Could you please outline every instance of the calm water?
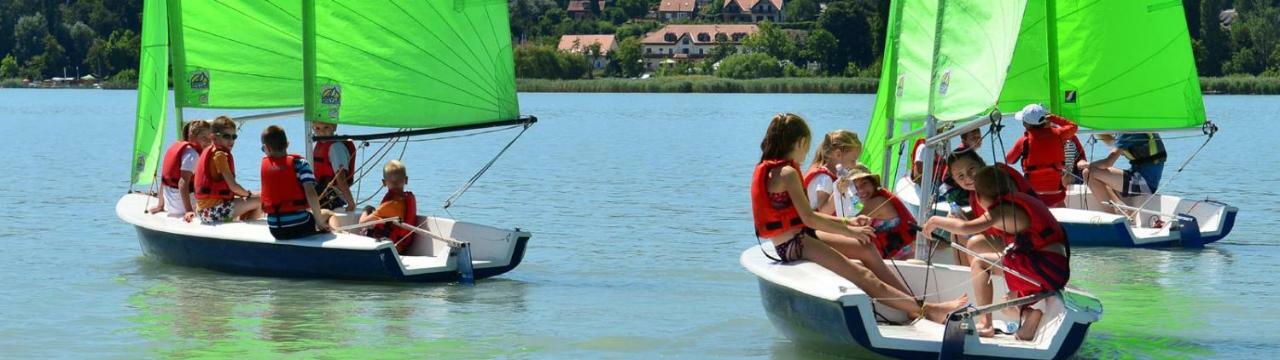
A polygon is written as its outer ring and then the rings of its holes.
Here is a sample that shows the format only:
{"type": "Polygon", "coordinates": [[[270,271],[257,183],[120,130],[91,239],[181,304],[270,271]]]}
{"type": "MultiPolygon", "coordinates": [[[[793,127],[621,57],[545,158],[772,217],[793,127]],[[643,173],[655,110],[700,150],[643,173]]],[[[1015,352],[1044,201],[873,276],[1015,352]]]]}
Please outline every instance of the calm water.
{"type": "MultiPolygon", "coordinates": [[[[843,127],[863,132],[873,97],[855,95],[614,95],[528,94],[521,97],[523,111],[541,119],[449,213],[461,219],[534,231],[526,261],[516,271],[470,288],[451,285],[405,285],[245,277],[159,264],[141,256],[134,230],[114,217],[114,203],[126,190],[135,93],[128,91],[5,90],[0,90],[0,124],[9,171],[0,172],[0,200],[7,212],[0,229],[0,319],[0,357],[98,357],[353,356],[551,358],[824,358],[839,355],[796,347],[771,326],[761,306],[755,279],[736,263],[741,251],[753,244],[745,187],[769,116],[782,110],[803,114],[817,132],[843,127]]],[[[1268,357],[1280,354],[1280,306],[1276,295],[1280,258],[1276,232],[1280,179],[1274,134],[1280,133],[1280,97],[1207,97],[1208,112],[1224,129],[1182,176],[1167,185],[1173,193],[1224,200],[1241,208],[1239,223],[1230,238],[1203,250],[1076,249],[1072,282],[1101,296],[1107,311],[1094,327],[1080,355],[1087,358],[1268,357]]],[[[421,206],[441,215],[438,204],[515,134],[508,131],[474,137],[416,143],[404,155],[421,206]]],[[[267,123],[249,123],[235,152],[242,160],[259,158],[256,136],[267,123]]],[[[1172,157],[1181,159],[1201,143],[1198,139],[1168,141],[1172,157]]],[[[254,161],[243,161],[239,172],[255,185],[254,161]]],[[[297,120],[283,120],[296,140],[302,129],[297,120]]],[[[188,118],[218,114],[192,110],[188,118]]]]}

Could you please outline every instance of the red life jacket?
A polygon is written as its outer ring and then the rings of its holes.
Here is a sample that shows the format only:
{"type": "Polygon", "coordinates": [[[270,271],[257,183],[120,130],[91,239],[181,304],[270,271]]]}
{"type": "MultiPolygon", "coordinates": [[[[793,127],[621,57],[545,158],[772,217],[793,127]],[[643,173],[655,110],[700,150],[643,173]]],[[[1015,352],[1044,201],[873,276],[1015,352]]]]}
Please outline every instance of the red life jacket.
{"type": "Polygon", "coordinates": [[[884,197],[893,207],[899,218],[898,225],[891,230],[886,232],[876,231],[874,240],[876,246],[880,251],[882,258],[889,259],[897,256],[900,251],[907,245],[914,243],[916,236],[916,232],[911,230],[916,221],[905,205],[898,197],[883,188],[881,188],[876,191],[878,195],[884,197]]]}
{"type": "MultiPolygon", "coordinates": [[[[937,184],[945,181],[949,175],[948,168],[946,161],[946,156],[935,156],[933,170],[933,179],[937,184]]],[[[923,175],[923,163],[917,165],[914,157],[919,148],[925,145],[925,139],[921,138],[916,141],[911,151],[912,156],[911,167],[912,174],[919,174],[923,175]]]]}
{"type": "Polygon", "coordinates": [[[317,179],[317,183],[323,186],[327,186],[333,180],[336,175],[336,170],[331,166],[329,154],[332,145],[336,143],[340,143],[348,149],[348,161],[347,168],[349,177],[355,168],[355,155],[356,147],[352,141],[323,141],[316,143],[313,155],[313,171],[317,179]]]}
{"type": "MultiPolygon", "coordinates": [[[[1015,169],[1003,163],[995,163],[993,166],[1005,171],[1009,177],[1013,179],[1017,192],[1028,194],[1034,197],[1038,197],[1038,195],[1032,187],[1028,180],[1020,173],[1015,169]]],[[[979,203],[978,196],[976,191],[969,191],[971,211],[975,218],[980,217],[985,214],[985,208],[979,203]]]]}
{"type": "Polygon", "coordinates": [[[194,184],[196,191],[196,198],[201,199],[216,198],[226,200],[234,199],[234,195],[225,179],[221,176],[214,178],[212,172],[212,162],[214,153],[219,152],[225,153],[228,163],[229,170],[233,176],[235,173],[235,164],[234,159],[229,149],[215,144],[204,149],[201,154],[194,173],[194,184]]]}
{"type": "MultiPolygon", "coordinates": [[[[799,171],[798,167],[792,160],[767,160],[759,163],[756,167],[752,178],[751,193],[753,216],[757,237],[770,238],[804,226],[793,204],[789,204],[781,209],[775,209],[770,201],[767,183],[770,171],[780,166],[789,166],[799,171]]],[[[799,201],[807,201],[807,199],[791,199],[792,202],[799,201]]]]}
{"type": "Polygon", "coordinates": [[[271,215],[292,213],[305,210],[309,207],[303,186],[298,179],[294,164],[301,156],[291,154],[283,157],[273,158],[268,156],[263,158],[261,166],[261,199],[264,212],[271,215]]]}
{"type": "MultiPolygon", "coordinates": [[[[824,166],[818,166],[812,167],[805,175],[803,179],[803,185],[807,192],[810,185],[815,178],[820,175],[825,175],[829,177],[834,180],[837,177],[836,174],[829,170],[824,166]]],[[[835,215],[835,211],[833,211],[827,214],[835,215]]]]}
{"type": "Polygon", "coordinates": [[[1014,235],[995,228],[994,234],[1013,246],[1004,255],[1004,262],[1007,267],[1039,282],[1040,287],[1014,276],[1005,274],[1008,288],[1021,296],[1043,291],[1061,290],[1068,281],[1070,273],[1067,257],[1055,252],[1045,251],[1046,247],[1057,244],[1063,245],[1066,255],[1070,255],[1070,246],[1065,232],[1046,206],[1036,198],[1026,194],[1014,192],[998,199],[997,204],[1010,204],[1024,211],[1031,220],[1027,228],[1014,235]]]}
{"type": "MultiPolygon", "coordinates": [[[[413,242],[415,237],[413,231],[405,229],[392,223],[381,223],[370,228],[370,236],[377,238],[385,237],[394,242],[398,241],[395,245],[397,253],[403,254],[413,242]]],[[[414,226],[419,226],[416,211],[416,198],[412,192],[404,191],[402,193],[405,204],[405,212],[401,218],[401,222],[414,226]]],[[[394,194],[389,191],[384,196],[382,200],[383,203],[393,200],[394,194]]]]}
{"type": "Polygon", "coordinates": [[[1021,140],[1023,152],[1019,157],[1027,178],[1043,202],[1051,206],[1059,204],[1065,199],[1065,188],[1062,183],[1062,177],[1065,160],[1064,150],[1065,142],[1052,127],[1028,129],[1021,140]]]}
{"type": "MultiPolygon", "coordinates": [[[[169,147],[164,155],[161,174],[161,181],[163,185],[174,188],[178,188],[181,177],[181,164],[182,156],[188,148],[199,153],[201,151],[195,143],[184,141],[178,141],[169,147]]],[[[195,187],[191,184],[187,184],[193,189],[195,187]]]]}

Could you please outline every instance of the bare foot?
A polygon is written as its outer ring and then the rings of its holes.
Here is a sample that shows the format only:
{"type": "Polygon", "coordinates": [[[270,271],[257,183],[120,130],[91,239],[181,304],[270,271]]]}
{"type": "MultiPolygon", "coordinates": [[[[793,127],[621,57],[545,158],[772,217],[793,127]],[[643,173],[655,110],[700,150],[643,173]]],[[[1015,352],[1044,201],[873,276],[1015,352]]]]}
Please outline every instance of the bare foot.
{"type": "Polygon", "coordinates": [[[989,325],[986,326],[978,325],[978,333],[980,337],[985,337],[987,338],[994,337],[995,333],[995,329],[989,325]]]}
{"type": "Polygon", "coordinates": [[[925,317],[929,320],[938,323],[945,323],[947,317],[956,310],[968,305],[968,297],[967,294],[953,300],[941,303],[932,304],[928,303],[925,304],[925,317]]]}

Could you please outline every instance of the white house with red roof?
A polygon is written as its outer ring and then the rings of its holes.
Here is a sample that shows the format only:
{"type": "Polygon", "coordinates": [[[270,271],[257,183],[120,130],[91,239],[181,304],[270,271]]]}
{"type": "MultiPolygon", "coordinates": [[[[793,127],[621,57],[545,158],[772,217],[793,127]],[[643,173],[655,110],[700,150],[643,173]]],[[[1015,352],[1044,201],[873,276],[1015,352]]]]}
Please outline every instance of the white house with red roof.
{"type": "Polygon", "coordinates": [[[615,36],[611,34],[604,35],[563,35],[558,45],[558,50],[563,51],[591,55],[587,52],[593,44],[600,44],[600,53],[596,56],[591,58],[592,66],[597,70],[602,69],[609,64],[608,54],[619,49],[615,36]]]}
{"type": "Polygon", "coordinates": [[[721,12],[725,21],[732,22],[752,22],[756,23],[767,20],[775,23],[784,21],[783,10],[784,0],[724,0],[721,12]]]}
{"type": "Polygon", "coordinates": [[[734,46],[740,46],[742,39],[758,31],[758,27],[753,24],[695,24],[679,25],[668,25],[648,34],[642,39],[646,69],[651,70],[658,68],[663,63],[691,61],[698,61],[710,55],[712,51],[722,42],[734,46]]]}
{"type": "Polygon", "coordinates": [[[661,0],[657,13],[658,19],[663,21],[680,20],[688,20],[696,17],[699,6],[699,0],[661,0]]]}

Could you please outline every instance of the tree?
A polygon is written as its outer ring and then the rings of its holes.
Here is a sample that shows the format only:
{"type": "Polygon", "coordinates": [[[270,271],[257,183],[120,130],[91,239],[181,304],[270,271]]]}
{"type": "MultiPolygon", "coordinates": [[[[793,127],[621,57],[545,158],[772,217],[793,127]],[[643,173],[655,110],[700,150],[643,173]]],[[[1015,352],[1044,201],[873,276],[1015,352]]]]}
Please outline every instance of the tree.
{"type": "Polygon", "coordinates": [[[55,76],[60,76],[62,70],[66,64],[66,56],[64,48],[58,42],[56,38],[51,34],[46,34],[43,41],[44,47],[42,57],[44,61],[45,71],[45,75],[53,74],[55,76]]]}
{"type": "Polygon", "coordinates": [[[1198,70],[1201,75],[1210,76],[1220,75],[1223,70],[1223,62],[1231,56],[1226,33],[1221,26],[1218,16],[1222,8],[1222,0],[1202,0],[1200,3],[1199,36],[1203,49],[1202,54],[1196,56],[1198,70]]]}
{"type": "Polygon", "coordinates": [[[787,33],[767,20],[758,25],[758,31],[742,40],[742,44],[749,52],[761,52],[769,55],[777,59],[795,59],[797,52],[794,43],[787,33]]]}
{"type": "Polygon", "coordinates": [[[870,0],[848,0],[829,3],[826,11],[819,17],[818,27],[830,32],[838,41],[836,58],[841,61],[834,62],[832,70],[838,73],[844,71],[845,64],[852,62],[864,67],[874,61],[872,48],[874,43],[872,35],[871,20],[875,13],[875,7],[870,0]]]}
{"type": "Polygon", "coordinates": [[[45,16],[38,12],[34,14],[21,17],[15,26],[13,35],[14,39],[14,46],[13,53],[19,61],[25,61],[42,53],[44,46],[44,39],[48,32],[47,22],[45,16]]]}
{"type": "Polygon", "coordinates": [[[11,54],[7,54],[0,62],[0,79],[9,79],[18,77],[19,67],[15,57],[11,54]]]}
{"type": "Polygon", "coordinates": [[[783,11],[785,20],[791,22],[797,22],[812,21],[816,19],[821,11],[820,7],[817,1],[813,0],[792,0],[787,3],[783,11]]]}
{"type": "Polygon", "coordinates": [[[727,39],[716,39],[717,43],[716,47],[712,48],[706,60],[708,63],[713,64],[737,53],[737,47],[727,42],[727,39]]]}
{"type": "Polygon", "coordinates": [[[642,18],[648,14],[652,2],[648,0],[617,0],[615,4],[622,9],[629,18],[642,18]]]}
{"type": "Polygon", "coordinates": [[[89,48],[93,45],[94,39],[98,37],[98,33],[83,22],[77,22],[67,27],[68,41],[66,45],[68,64],[82,64],[87,56],[89,48]]]}
{"type": "Polygon", "coordinates": [[[829,71],[839,61],[837,39],[830,32],[823,29],[816,29],[807,36],[802,54],[802,57],[808,61],[812,61],[821,64],[821,68],[824,73],[829,71]]]}
{"type": "Polygon", "coordinates": [[[637,77],[644,71],[643,54],[643,48],[639,38],[632,37],[622,41],[617,50],[610,53],[611,60],[617,64],[622,75],[626,77],[637,77]]]}
{"type": "Polygon", "coordinates": [[[771,77],[778,77],[782,75],[782,67],[777,59],[765,53],[750,53],[730,56],[722,61],[716,72],[716,77],[739,79],[751,79],[771,77]]]}

